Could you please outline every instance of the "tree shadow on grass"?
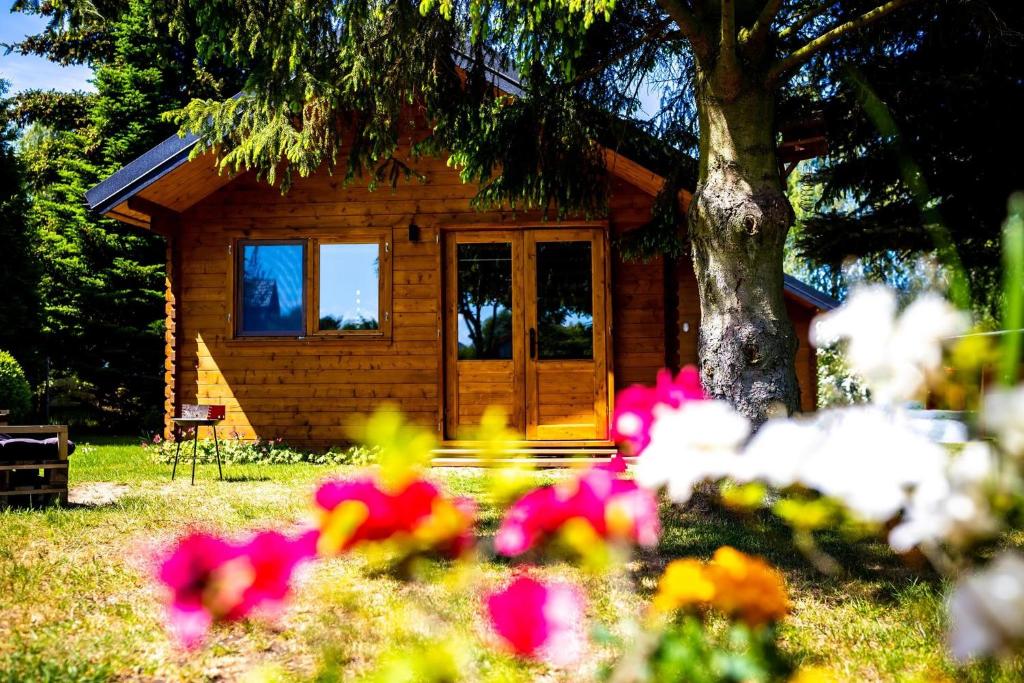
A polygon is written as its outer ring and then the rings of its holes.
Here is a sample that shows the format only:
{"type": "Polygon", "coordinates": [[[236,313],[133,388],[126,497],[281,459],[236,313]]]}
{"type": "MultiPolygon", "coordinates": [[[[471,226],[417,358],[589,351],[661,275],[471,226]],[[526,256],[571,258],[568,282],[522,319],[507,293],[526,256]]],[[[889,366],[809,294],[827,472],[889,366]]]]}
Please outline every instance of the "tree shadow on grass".
{"type": "Polygon", "coordinates": [[[745,553],[762,557],[786,573],[788,579],[794,586],[824,596],[846,596],[852,586],[867,590],[872,600],[881,603],[893,602],[902,586],[921,583],[938,588],[942,578],[924,562],[909,562],[895,553],[880,538],[850,539],[835,531],[815,535],[819,548],[838,563],[843,572],[833,575],[825,574],[818,570],[794,542],[792,530],[768,511],[747,514],[734,512],[701,498],[697,503],[685,508],[666,503],[661,506],[662,536],[658,549],[639,553],[636,576],[641,584],[653,586],[669,561],[684,557],[709,558],[720,546],[731,546],[745,553]]]}
{"type": "Polygon", "coordinates": [[[266,475],[225,475],[222,481],[226,483],[257,482],[267,482],[272,481],[272,478],[266,475]]]}

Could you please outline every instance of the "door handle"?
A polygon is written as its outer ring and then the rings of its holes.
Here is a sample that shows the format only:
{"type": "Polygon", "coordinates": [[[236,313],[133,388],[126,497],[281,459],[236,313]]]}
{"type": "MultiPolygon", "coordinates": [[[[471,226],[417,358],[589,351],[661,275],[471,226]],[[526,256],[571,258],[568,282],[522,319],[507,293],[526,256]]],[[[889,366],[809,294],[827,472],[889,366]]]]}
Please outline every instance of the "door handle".
{"type": "Polygon", "coordinates": [[[530,359],[535,359],[537,351],[537,337],[535,328],[530,328],[529,333],[529,353],[530,359]]]}

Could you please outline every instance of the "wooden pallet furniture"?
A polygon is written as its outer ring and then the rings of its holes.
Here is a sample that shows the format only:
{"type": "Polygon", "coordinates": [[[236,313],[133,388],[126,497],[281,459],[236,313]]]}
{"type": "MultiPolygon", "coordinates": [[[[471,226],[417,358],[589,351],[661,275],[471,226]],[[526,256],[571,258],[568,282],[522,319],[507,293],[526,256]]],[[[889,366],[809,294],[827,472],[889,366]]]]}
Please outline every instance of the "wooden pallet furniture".
{"type": "Polygon", "coordinates": [[[28,497],[31,504],[38,495],[57,499],[62,505],[66,505],[68,501],[69,448],[68,443],[68,427],[64,425],[2,425],[0,431],[5,435],[54,435],[57,439],[57,456],[43,459],[22,459],[14,460],[0,459],[0,505],[7,505],[13,497],[21,496],[28,497]],[[41,476],[31,484],[19,484],[15,472],[35,472],[41,476]]]}

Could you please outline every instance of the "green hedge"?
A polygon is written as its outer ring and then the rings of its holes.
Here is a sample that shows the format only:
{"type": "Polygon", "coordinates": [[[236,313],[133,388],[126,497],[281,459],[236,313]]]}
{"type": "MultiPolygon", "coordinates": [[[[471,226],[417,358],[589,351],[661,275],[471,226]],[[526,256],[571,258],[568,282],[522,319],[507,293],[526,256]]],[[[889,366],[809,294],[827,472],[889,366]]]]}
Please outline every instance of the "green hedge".
{"type": "Polygon", "coordinates": [[[0,350],[0,409],[10,410],[9,420],[14,423],[27,417],[31,410],[31,387],[20,364],[9,352],[0,350]]]}

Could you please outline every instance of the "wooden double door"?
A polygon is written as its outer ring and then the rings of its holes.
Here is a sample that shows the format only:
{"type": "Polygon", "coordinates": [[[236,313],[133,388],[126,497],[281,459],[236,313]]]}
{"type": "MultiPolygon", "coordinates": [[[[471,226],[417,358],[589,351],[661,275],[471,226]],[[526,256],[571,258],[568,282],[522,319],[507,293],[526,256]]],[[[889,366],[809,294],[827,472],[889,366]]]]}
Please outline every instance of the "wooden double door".
{"type": "Polygon", "coordinates": [[[459,231],[445,233],[445,437],[450,440],[471,440],[488,405],[503,408],[511,426],[532,441],[603,441],[607,439],[609,402],[607,281],[608,263],[604,229],[570,228],[553,230],[546,229],[459,231]]]}

